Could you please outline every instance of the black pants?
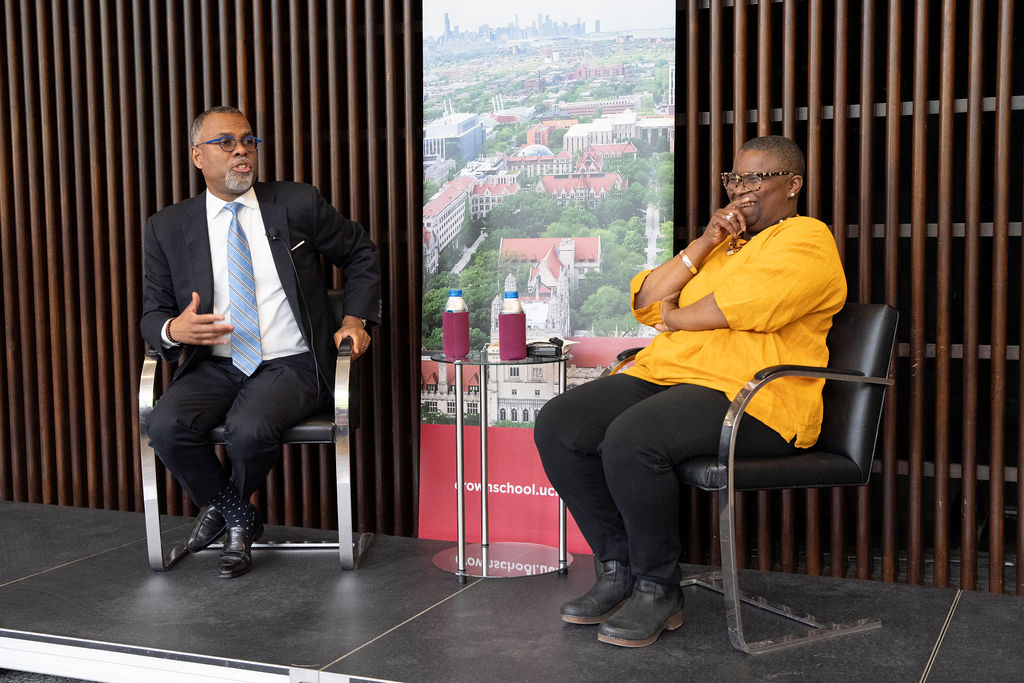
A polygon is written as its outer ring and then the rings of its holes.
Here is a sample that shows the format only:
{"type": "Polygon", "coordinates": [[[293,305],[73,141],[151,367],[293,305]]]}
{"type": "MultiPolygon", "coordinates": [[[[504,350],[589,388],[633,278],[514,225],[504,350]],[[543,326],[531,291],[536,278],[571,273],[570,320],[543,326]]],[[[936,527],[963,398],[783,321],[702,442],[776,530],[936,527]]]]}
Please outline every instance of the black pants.
{"type": "Polygon", "coordinates": [[[150,443],[158,457],[175,476],[196,504],[202,506],[233,479],[244,501],[260,487],[281,453],[280,438],[285,430],[326,406],[327,394],[321,392],[311,354],[306,353],[262,362],[253,374],[247,377],[231,364],[230,359],[212,358],[199,363],[196,368],[175,379],[159,399],[148,421],[150,443]],[[210,429],[220,424],[225,424],[226,451],[231,467],[230,473],[223,468],[206,436],[210,429]]]}
{"type": "MultiPolygon", "coordinates": [[[[588,382],[550,400],[536,418],[535,439],[547,476],[568,507],[597,558],[602,561],[616,560],[630,564],[634,576],[665,584],[678,582],[681,547],[679,523],[680,485],[673,468],[691,457],[717,455],[722,423],[730,403],[724,393],[695,385],[662,386],[622,374],[588,382]]],[[[745,455],[772,455],[796,453],[797,449],[760,421],[746,415],[740,423],[737,439],[737,453],[745,455]]]]}

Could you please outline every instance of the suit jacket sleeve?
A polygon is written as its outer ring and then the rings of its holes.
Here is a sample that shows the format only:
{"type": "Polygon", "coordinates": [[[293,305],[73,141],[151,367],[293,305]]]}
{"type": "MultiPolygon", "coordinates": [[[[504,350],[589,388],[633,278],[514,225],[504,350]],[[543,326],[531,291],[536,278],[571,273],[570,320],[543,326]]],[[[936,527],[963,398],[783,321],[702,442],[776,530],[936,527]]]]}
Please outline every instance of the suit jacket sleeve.
{"type": "Polygon", "coordinates": [[[162,329],[167,320],[178,315],[181,309],[176,300],[171,269],[164,247],[158,239],[156,227],[156,215],[147,221],[144,240],[144,271],[143,312],[140,324],[142,335],[149,347],[160,352],[162,357],[169,361],[177,360],[183,350],[181,346],[165,348],[162,342],[162,329]]]}
{"type": "Polygon", "coordinates": [[[313,233],[316,250],[324,255],[331,264],[342,269],[345,275],[345,314],[367,319],[368,324],[380,324],[382,315],[381,306],[381,272],[378,249],[362,226],[344,216],[316,191],[312,209],[314,228],[313,233]]]}

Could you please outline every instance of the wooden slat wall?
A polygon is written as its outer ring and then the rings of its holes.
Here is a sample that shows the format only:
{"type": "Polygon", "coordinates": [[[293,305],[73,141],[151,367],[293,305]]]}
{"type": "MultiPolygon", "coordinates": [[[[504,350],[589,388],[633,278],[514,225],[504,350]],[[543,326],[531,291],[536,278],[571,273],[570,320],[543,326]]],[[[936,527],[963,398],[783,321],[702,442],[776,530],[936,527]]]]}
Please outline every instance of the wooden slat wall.
{"type": "MultiPolygon", "coordinates": [[[[187,130],[194,115],[207,106],[226,103],[242,107],[263,139],[261,178],[312,182],[343,212],[365,225],[383,254],[385,326],[375,331],[372,351],[359,368],[361,426],[355,434],[356,520],[361,530],[414,535],[418,461],[417,350],[409,341],[419,337],[421,70],[417,55],[421,29],[418,3],[399,0],[298,1],[270,0],[15,0],[3,3],[5,66],[0,91],[0,261],[2,268],[3,351],[0,358],[0,499],[126,510],[142,509],[137,460],[136,394],[143,349],[139,333],[142,233],[147,216],[202,189],[201,176],[189,162],[187,130]]],[[[334,474],[329,460],[311,448],[288,454],[270,478],[260,503],[272,523],[331,527],[334,474]]],[[[174,514],[194,511],[169,477],[166,509],[174,514]]]]}
{"type": "MultiPolygon", "coordinates": [[[[1024,22],[1011,0],[905,1],[677,1],[679,89],[686,97],[677,103],[677,221],[680,246],[700,233],[708,216],[724,200],[717,174],[729,169],[736,147],[749,137],[771,133],[791,136],[804,148],[809,166],[800,210],[830,224],[847,270],[851,300],[886,302],[900,309],[899,347],[871,484],[861,489],[772,493],[740,500],[742,562],[756,567],[1019,593],[1024,586],[1017,550],[1024,541],[1024,522],[1016,512],[1024,501],[1021,479],[1024,372],[1019,369],[1022,302],[1022,191],[1024,180],[1024,22]],[[1014,578],[1004,579],[1003,563],[1016,567],[1014,578]]],[[[718,562],[714,513],[704,494],[693,493],[686,551],[692,562],[718,562]]]]}
{"type": "MultiPolygon", "coordinates": [[[[229,102],[244,108],[265,140],[263,177],[312,181],[341,210],[367,226],[384,255],[386,326],[376,332],[372,354],[360,369],[361,425],[355,436],[356,517],[360,529],[415,535],[418,454],[417,353],[420,272],[421,4],[418,0],[12,0],[3,4],[4,65],[0,83],[0,307],[4,345],[0,360],[0,499],[128,510],[141,509],[136,457],[135,392],[143,348],[138,332],[142,224],[150,213],[201,190],[201,178],[187,160],[187,127],[194,114],[209,104],[229,102]]],[[[1016,549],[1024,543],[1021,476],[1024,373],[1020,369],[1024,96],[1024,20],[1012,0],[915,2],[677,0],[679,60],[677,221],[680,241],[693,238],[722,196],[717,179],[743,138],[768,132],[792,135],[808,153],[809,173],[802,208],[830,224],[847,268],[851,300],[891,302],[901,310],[900,344],[873,481],[862,489],[760,495],[743,503],[748,566],[1021,593],[1024,580],[1016,549]],[[988,569],[1006,562],[1016,567],[1013,575],[988,569]]],[[[332,471],[316,449],[290,453],[271,477],[259,501],[271,522],[330,527],[332,471]]],[[[687,553],[693,561],[717,561],[712,501],[696,492],[690,499],[687,553]]],[[[188,514],[193,510],[168,477],[167,511],[188,514]]]]}

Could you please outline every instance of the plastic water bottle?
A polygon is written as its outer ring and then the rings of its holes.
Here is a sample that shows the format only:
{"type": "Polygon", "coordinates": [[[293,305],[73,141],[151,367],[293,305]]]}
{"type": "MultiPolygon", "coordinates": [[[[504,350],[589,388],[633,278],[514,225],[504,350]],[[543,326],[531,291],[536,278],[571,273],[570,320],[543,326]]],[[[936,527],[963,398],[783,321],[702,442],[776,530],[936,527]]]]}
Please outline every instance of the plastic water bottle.
{"type": "Polygon", "coordinates": [[[456,289],[449,289],[449,296],[442,317],[443,352],[449,357],[463,357],[468,355],[470,346],[469,329],[469,315],[468,308],[462,296],[462,290],[456,289]]]}
{"type": "Polygon", "coordinates": [[[526,317],[517,291],[505,291],[502,309],[498,316],[499,330],[499,355],[502,360],[520,360],[526,358],[526,317]]]}
{"type": "Polygon", "coordinates": [[[518,297],[518,291],[506,291],[504,294],[504,300],[502,309],[502,313],[524,313],[524,310],[518,297]]]}

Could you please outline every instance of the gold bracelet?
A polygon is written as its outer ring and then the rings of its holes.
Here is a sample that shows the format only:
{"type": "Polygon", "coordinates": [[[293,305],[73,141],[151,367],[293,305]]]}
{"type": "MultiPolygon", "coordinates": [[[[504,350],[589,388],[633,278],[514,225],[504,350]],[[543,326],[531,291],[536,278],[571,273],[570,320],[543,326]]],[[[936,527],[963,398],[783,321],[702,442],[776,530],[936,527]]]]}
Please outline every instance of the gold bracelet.
{"type": "Polygon", "coordinates": [[[698,273],[698,269],[694,265],[685,252],[685,250],[681,250],[679,254],[683,263],[689,270],[694,276],[698,273]]]}

